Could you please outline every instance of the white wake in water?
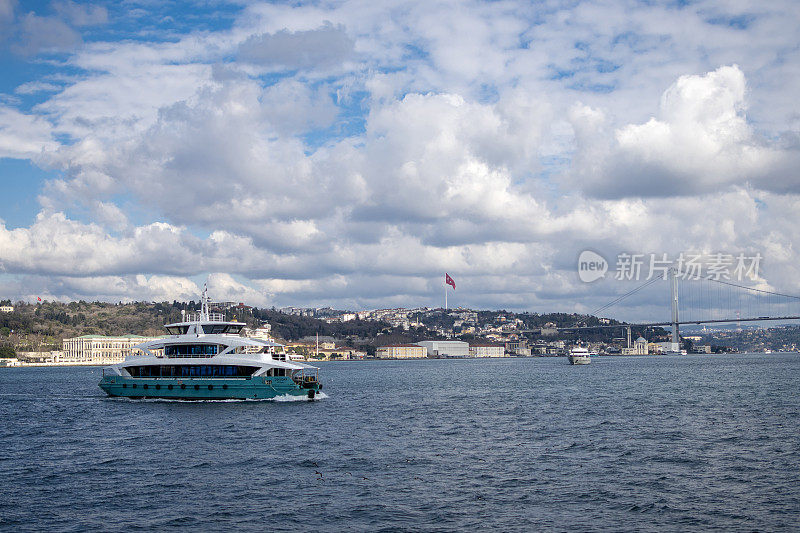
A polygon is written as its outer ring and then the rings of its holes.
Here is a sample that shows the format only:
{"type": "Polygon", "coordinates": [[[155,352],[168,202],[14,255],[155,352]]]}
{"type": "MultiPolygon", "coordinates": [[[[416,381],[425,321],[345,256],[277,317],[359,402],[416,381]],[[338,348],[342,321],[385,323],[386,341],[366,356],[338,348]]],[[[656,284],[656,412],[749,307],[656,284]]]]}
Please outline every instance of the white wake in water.
{"type": "MultiPolygon", "coordinates": [[[[300,396],[285,394],[286,395],[277,396],[266,401],[285,402],[293,402],[310,401],[306,396],[300,396]]],[[[314,401],[329,397],[323,392],[317,392],[315,396],[314,401]]]]}

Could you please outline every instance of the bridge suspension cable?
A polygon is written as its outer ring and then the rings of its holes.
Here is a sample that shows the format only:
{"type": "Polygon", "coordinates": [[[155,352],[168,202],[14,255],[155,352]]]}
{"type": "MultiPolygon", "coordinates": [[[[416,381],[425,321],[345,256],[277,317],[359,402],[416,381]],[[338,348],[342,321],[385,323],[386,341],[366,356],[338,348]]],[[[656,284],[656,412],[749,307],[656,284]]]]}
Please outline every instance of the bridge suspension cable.
{"type": "Polygon", "coordinates": [[[641,290],[653,284],[661,279],[660,277],[654,277],[654,278],[633,289],[622,295],[605,305],[593,311],[591,315],[597,316],[597,312],[598,313],[607,309],[611,307],[632,295],[641,290]]]}

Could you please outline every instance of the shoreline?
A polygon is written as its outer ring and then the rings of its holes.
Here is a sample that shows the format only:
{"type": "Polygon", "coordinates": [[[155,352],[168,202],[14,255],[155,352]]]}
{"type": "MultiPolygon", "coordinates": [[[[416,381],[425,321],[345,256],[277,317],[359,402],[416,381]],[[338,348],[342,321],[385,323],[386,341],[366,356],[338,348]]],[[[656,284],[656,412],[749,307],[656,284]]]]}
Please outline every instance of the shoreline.
{"type": "MultiPolygon", "coordinates": [[[[393,358],[341,359],[319,360],[308,359],[300,362],[305,363],[336,362],[395,361],[412,360],[462,360],[466,359],[475,360],[520,359],[540,359],[566,357],[565,355],[554,356],[550,355],[536,355],[532,356],[477,357],[470,357],[432,358],[428,357],[422,358],[393,358]]],[[[54,367],[104,367],[122,362],[123,361],[100,363],[96,362],[34,363],[20,362],[14,365],[0,365],[0,369],[54,367]]],[[[760,352],[736,352],[716,354],[698,353],[691,353],[686,356],[682,355],[678,357],[696,356],[739,355],[774,355],[796,353],[800,352],[783,351],[770,353],[760,352]]],[[[628,357],[633,358],[662,357],[676,354],[619,355],[621,354],[603,354],[595,357],[628,357]]]]}

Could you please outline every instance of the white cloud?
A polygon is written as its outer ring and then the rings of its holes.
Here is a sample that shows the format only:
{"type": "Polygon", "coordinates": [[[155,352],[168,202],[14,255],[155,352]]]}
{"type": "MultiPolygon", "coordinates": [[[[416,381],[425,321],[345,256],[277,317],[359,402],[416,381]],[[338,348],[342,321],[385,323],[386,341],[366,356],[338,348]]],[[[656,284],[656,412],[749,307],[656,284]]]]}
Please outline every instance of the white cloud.
{"type": "Polygon", "coordinates": [[[47,82],[28,82],[20,85],[13,91],[17,94],[21,94],[25,95],[34,94],[42,92],[55,92],[61,90],[62,86],[47,82]]]}
{"type": "MultiPolygon", "coordinates": [[[[335,4],[248,4],[230,30],[163,35],[148,29],[148,40],[114,42],[94,39],[66,59],[72,77],[31,110],[5,106],[0,113],[0,155],[34,158],[62,176],[43,187],[41,216],[28,228],[0,229],[0,265],[11,275],[52,285],[53,295],[103,294],[118,300],[124,292],[150,298],[191,293],[193,279],[211,272],[221,294],[260,305],[315,303],[348,306],[437,304],[442,270],[458,276],[462,302],[485,306],[585,308],[613,291],[578,284],[573,261],[587,246],[612,256],[620,251],[767,250],[782,272],[794,272],[799,117],[794,94],[800,90],[792,4],[758,7],[699,2],[687,6],[582,4],[574,5],[465,2],[371,4],[343,2],[335,4]]],[[[74,26],[102,23],[103,13],[62,2],[59,13],[74,26]]],[[[34,80],[18,86],[20,96],[48,88],[34,80]]],[[[775,286],[792,287],[791,277],[771,273],[775,286]]]]}
{"type": "Polygon", "coordinates": [[[226,273],[211,273],[208,277],[208,288],[210,297],[215,300],[224,301],[245,302],[249,305],[264,307],[268,306],[269,304],[266,294],[240,282],[236,281],[233,277],[226,273]]]}
{"type": "Polygon", "coordinates": [[[20,20],[20,41],[12,47],[18,52],[24,55],[33,55],[43,52],[55,52],[67,50],[74,48],[82,42],[80,34],[61,20],[51,17],[41,17],[32,12],[27,14],[20,20]]]}
{"type": "Polygon", "coordinates": [[[339,64],[349,58],[353,51],[354,44],[352,39],[348,36],[345,28],[340,25],[335,26],[328,22],[318,29],[291,32],[285,29],[273,34],[252,35],[239,46],[238,57],[246,62],[267,66],[277,66],[287,68],[297,68],[326,67],[339,64]]]}
{"type": "Polygon", "coordinates": [[[580,155],[576,184],[591,195],[603,197],[638,196],[683,196],[709,192],[735,184],[769,188],[789,186],[786,170],[800,159],[799,148],[785,149],[757,136],[745,117],[745,100],[746,90],[744,74],[736,65],[721,68],[702,76],[682,76],[662,95],[659,118],[652,118],[644,124],[630,124],[617,129],[611,141],[596,111],[576,110],[572,115],[580,148],[588,153],[580,155]]]}
{"type": "Polygon", "coordinates": [[[108,12],[105,7],[96,5],[84,5],[78,4],[69,0],[63,0],[61,1],[53,2],[52,7],[61,17],[67,20],[73,25],[78,27],[104,24],[108,22],[108,12]]]}
{"type": "Polygon", "coordinates": [[[58,147],[58,143],[53,140],[53,127],[48,121],[36,115],[28,115],[11,108],[0,105],[0,157],[23,158],[36,158],[46,151],[52,151],[58,147]]]}

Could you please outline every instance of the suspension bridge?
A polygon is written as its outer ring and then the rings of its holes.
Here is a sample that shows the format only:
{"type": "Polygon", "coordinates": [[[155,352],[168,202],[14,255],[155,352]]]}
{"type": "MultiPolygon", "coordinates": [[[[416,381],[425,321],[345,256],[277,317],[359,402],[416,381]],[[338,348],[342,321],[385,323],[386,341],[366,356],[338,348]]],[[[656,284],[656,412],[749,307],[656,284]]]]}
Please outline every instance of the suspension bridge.
{"type": "Polygon", "coordinates": [[[633,323],[603,324],[591,326],[581,325],[557,328],[562,331],[574,331],[605,328],[627,328],[629,341],[631,328],[663,327],[671,327],[671,342],[676,351],[680,345],[680,326],[691,325],[775,321],[785,321],[800,320],[800,297],[756,287],[750,287],[724,279],[711,277],[699,278],[689,276],[675,268],[671,268],[662,276],[655,277],[609,302],[590,314],[596,316],[628,299],[660,281],[669,281],[669,300],[670,318],[664,321],[633,323]]]}

